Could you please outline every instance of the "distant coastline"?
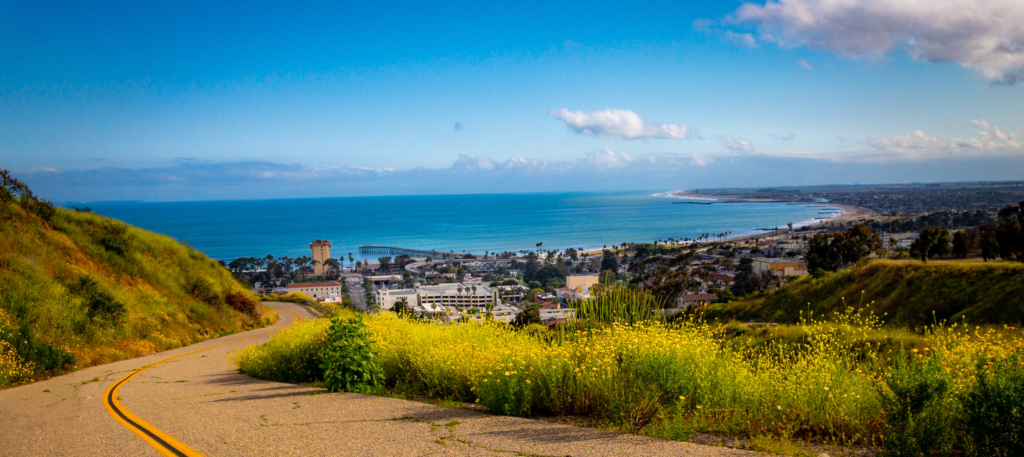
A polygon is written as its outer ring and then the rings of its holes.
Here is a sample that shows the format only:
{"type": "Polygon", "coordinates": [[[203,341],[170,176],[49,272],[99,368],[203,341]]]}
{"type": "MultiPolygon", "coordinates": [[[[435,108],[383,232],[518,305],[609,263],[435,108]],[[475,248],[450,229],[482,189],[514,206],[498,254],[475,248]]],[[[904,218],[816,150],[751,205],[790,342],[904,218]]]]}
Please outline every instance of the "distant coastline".
{"type": "Polygon", "coordinates": [[[626,243],[648,243],[657,240],[696,238],[702,234],[730,233],[730,238],[765,235],[759,228],[811,225],[822,215],[820,205],[792,205],[771,201],[757,201],[765,205],[719,204],[736,200],[692,195],[666,197],[676,193],[627,192],[605,193],[563,193],[362,197],[245,201],[179,202],[118,204],[90,203],[91,210],[183,241],[215,259],[229,261],[238,257],[297,256],[309,253],[308,243],[317,238],[332,241],[332,257],[351,252],[356,260],[375,260],[380,255],[359,255],[359,245],[383,245],[443,252],[470,253],[560,249],[596,250],[626,243]],[[312,224],[268,224],[268,217],[315,217],[312,224]],[[671,204],[677,200],[688,200],[707,204],[671,204]]]}

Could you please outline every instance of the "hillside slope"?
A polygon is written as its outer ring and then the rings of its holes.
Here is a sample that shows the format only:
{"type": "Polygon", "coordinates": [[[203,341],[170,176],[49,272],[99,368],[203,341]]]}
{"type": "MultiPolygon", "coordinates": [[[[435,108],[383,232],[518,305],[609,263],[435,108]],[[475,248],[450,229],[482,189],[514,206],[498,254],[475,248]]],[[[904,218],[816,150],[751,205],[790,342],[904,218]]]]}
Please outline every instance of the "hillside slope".
{"type": "Polygon", "coordinates": [[[166,237],[91,213],[55,208],[36,198],[23,185],[2,172],[3,184],[0,188],[0,386],[58,372],[143,355],[266,324],[276,317],[254,301],[248,289],[236,281],[226,269],[197,251],[166,237]]]}
{"type": "Polygon", "coordinates": [[[936,320],[954,321],[963,318],[974,324],[1010,324],[1024,322],[1024,263],[982,262],[924,263],[916,261],[875,261],[867,265],[819,277],[804,277],[786,287],[733,303],[711,305],[706,312],[711,318],[772,322],[795,322],[803,311],[819,314],[844,309],[847,305],[857,307],[867,304],[878,316],[887,313],[883,321],[892,324],[918,326],[931,324],[936,320]]]}

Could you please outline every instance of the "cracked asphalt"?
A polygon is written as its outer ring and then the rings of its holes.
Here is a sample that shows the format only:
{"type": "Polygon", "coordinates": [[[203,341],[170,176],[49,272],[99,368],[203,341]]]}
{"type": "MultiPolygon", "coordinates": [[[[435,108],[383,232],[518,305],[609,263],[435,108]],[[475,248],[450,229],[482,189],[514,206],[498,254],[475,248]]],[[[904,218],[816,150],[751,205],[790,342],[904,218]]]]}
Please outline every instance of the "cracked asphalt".
{"type": "MultiPolygon", "coordinates": [[[[101,398],[105,388],[133,370],[173,356],[234,341],[238,341],[152,367],[122,386],[119,396],[122,404],[137,416],[207,456],[398,456],[421,455],[444,456],[591,456],[651,455],[664,456],[755,456],[754,452],[648,438],[520,418],[495,416],[468,409],[439,407],[415,401],[342,393],[326,393],[323,389],[257,380],[236,373],[229,355],[247,346],[264,342],[295,319],[290,313],[280,312],[281,320],[272,327],[224,337],[144,357],[93,367],[44,381],[0,391],[0,456],[77,456],[81,455],[156,456],[161,454],[112,418],[104,408],[101,398]]],[[[273,302],[272,307],[312,319],[318,315],[302,305],[273,302]]]]}

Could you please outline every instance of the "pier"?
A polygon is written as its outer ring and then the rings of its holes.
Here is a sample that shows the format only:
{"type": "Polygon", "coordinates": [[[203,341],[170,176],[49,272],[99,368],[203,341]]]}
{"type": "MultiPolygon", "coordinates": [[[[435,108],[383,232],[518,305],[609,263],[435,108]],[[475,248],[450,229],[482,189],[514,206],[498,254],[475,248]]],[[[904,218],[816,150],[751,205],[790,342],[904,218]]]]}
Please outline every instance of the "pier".
{"type": "Polygon", "coordinates": [[[399,255],[407,255],[411,257],[452,258],[461,258],[463,254],[447,252],[413,249],[385,246],[359,246],[359,250],[360,254],[379,254],[396,256],[399,255]]]}

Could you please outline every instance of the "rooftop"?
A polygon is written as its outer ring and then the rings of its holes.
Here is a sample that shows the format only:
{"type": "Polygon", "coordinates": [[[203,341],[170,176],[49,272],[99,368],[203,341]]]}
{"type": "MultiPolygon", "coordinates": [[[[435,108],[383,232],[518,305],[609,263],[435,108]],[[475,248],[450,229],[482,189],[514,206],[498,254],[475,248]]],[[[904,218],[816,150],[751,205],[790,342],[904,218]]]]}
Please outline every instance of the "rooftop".
{"type": "Polygon", "coordinates": [[[297,283],[287,284],[289,289],[295,288],[318,287],[340,287],[342,283],[335,281],[329,281],[325,282],[303,283],[297,283]]]}

